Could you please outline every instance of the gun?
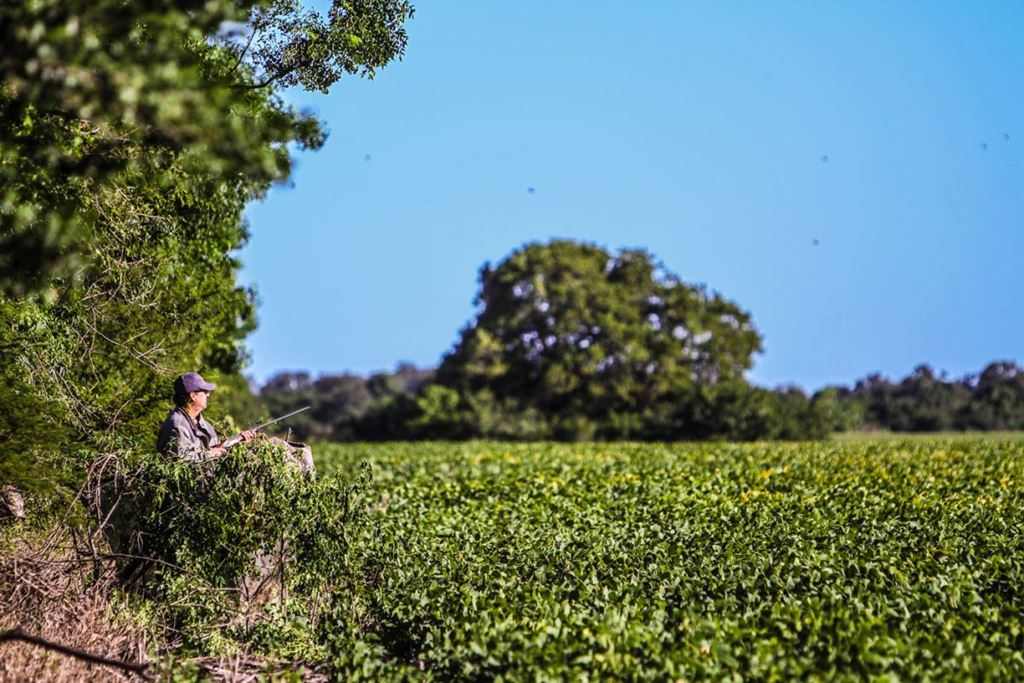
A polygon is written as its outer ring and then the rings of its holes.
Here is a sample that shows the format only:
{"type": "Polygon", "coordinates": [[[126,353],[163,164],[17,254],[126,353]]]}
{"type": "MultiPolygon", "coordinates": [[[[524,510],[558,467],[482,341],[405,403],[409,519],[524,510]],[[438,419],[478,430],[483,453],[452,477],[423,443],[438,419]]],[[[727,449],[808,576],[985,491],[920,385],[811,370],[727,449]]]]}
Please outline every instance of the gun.
{"type": "MultiPolygon", "coordinates": [[[[311,408],[311,406],[307,406],[275,418],[274,418],[253,428],[249,431],[257,432],[271,425],[305,411],[311,408]]],[[[236,445],[242,441],[242,436],[238,434],[217,445],[222,447],[228,449],[236,445]]]]}

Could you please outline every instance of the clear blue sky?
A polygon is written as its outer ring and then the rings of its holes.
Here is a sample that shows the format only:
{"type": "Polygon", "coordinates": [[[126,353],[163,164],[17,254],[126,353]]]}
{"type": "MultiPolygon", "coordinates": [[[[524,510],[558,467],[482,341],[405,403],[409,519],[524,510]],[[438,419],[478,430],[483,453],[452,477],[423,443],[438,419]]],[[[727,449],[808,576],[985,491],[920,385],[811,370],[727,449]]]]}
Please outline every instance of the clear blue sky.
{"type": "Polygon", "coordinates": [[[418,2],[405,59],[384,69],[374,81],[343,80],[326,96],[303,95],[294,101],[317,112],[332,134],[322,151],[299,155],[292,187],[277,188],[247,211],[253,239],[241,253],[244,281],[258,288],[260,327],[249,341],[257,381],[285,368],[325,373],[390,369],[400,360],[435,366],[473,314],[477,270],[526,242],[561,237],[594,242],[609,248],[644,246],[686,281],[706,283],[750,311],[766,342],[749,378],[763,385],[795,383],[808,389],[851,381],[873,371],[900,378],[922,361],[960,376],[996,359],[1024,360],[1024,274],[1024,2],[886,2],[465,2],[418,2]]]}

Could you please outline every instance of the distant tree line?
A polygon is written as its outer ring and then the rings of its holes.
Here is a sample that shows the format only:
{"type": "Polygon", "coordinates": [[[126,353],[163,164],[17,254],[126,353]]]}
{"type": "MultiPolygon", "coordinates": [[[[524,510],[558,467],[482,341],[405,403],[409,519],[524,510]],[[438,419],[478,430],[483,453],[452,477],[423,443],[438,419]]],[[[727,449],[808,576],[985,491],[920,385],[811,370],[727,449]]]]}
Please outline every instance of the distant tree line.
{"type": "Polygon", "coordinates": [[[831,387],[818,392],[815,398],[821,403],[835,406],[832,427],[837,430],[862,429],[882,429],[900,432],[1023,430],[1024,426],[1024,369],[1010,361],[999,361],[988,364],[980,373],[954,379],[936,373],[929,365],[920,365],[908,376],[895,383],[875,373],[857,381],[853,388],[831,387]]]}
{"type": "Polygon", "coordinates": [[[402,400],[411,400],[434,375],[434,370],[416,368],[412,364],[401,363],[394,372],[379,372],[366,377],[348,373],[321,376],[315,379],[306,371],[288,371],[275,374],[259,391],[259,396],[270,415],[281,415],[305,406],[312,409],[287,420],[287,426],[296,438],[337,441],[368,440],[380,440],[390,438],[386,435],[393,431],[396,438],[406,433],[398,425],[383,423],[393,411],[392,405],[402,400]]]}
{"type": "Polygon", "coordinates": [[[903,432],[1024,430],[1024,369],[1009,360],[990,363],[981,372],[956,379],[946,379],[924,364],[900,381],[891,381],[875,373],[857,381],[853,386],[831,386],[809,395],[798,387],[768,388],[736,385],[713,392],[696,393],[672,411],[663,406],[640,407],[632,417],[650,431],[622,429],[621,424],[588,424],[576,416],[558,416],[546,417],[538,411],[499,412],[492,399],[472,395],[464,397],[435,381],[437,371],[402,363],[392,372],[379,372],[366,377],[351,374],[312,376],[306,372],[278,372],[259,390],[259,397],[271,414],[280,414],[307,404],[314,408],[289,422],[294,438],[338,441],[447,438],[560,439],[590,438],[647,440],[728,439],[818,439],[832,432],[885,430],[903,432]],[[675,423],[665,419],[665,414],[674,415],[675,423]]]}

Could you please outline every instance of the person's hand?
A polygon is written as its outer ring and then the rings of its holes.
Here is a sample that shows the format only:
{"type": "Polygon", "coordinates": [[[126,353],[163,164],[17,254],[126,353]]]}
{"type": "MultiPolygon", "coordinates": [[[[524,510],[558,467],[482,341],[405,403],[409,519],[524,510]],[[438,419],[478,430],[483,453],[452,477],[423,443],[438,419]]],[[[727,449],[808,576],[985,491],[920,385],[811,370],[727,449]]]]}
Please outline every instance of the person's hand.
{"type": "Polygon", "coordinates": [[[239,434],[243,443],[250,441],[255,438],[256,432],[252,430],[244,431],[239,434]]]}

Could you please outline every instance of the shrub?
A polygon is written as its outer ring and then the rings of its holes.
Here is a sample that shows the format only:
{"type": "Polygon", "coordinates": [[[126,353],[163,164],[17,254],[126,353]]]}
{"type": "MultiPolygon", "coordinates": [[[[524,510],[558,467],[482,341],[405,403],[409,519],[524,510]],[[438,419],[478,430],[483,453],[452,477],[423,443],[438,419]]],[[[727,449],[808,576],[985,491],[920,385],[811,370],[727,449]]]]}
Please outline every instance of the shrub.
{"type": "MultiPolygon", "coordinates": [[[[130,475],[106,478],[93,497],[94,508],[111,520],[108,535],[116,555],[122,558],[121,577],[156,604],[160,620],[169,633],[178,635],[187,651],[202,654],[224,654],[238,651],[289,658],[317,659],[319,630],[326,614],[334,624],[359,617],[343,599],[351,594],[358,571],[348,552],[351,529],[362,517],[354,501],[360,482],[347,483],[338,478],[319,480],[303,474],[278,443],[263,439],[235,448],[219,459],[198,465],[156,456],[121,456],[116,464],[123,470],[130,463],[130,475]]],[[[109,463],[102,469],[114,472],[109,463]]]]}

